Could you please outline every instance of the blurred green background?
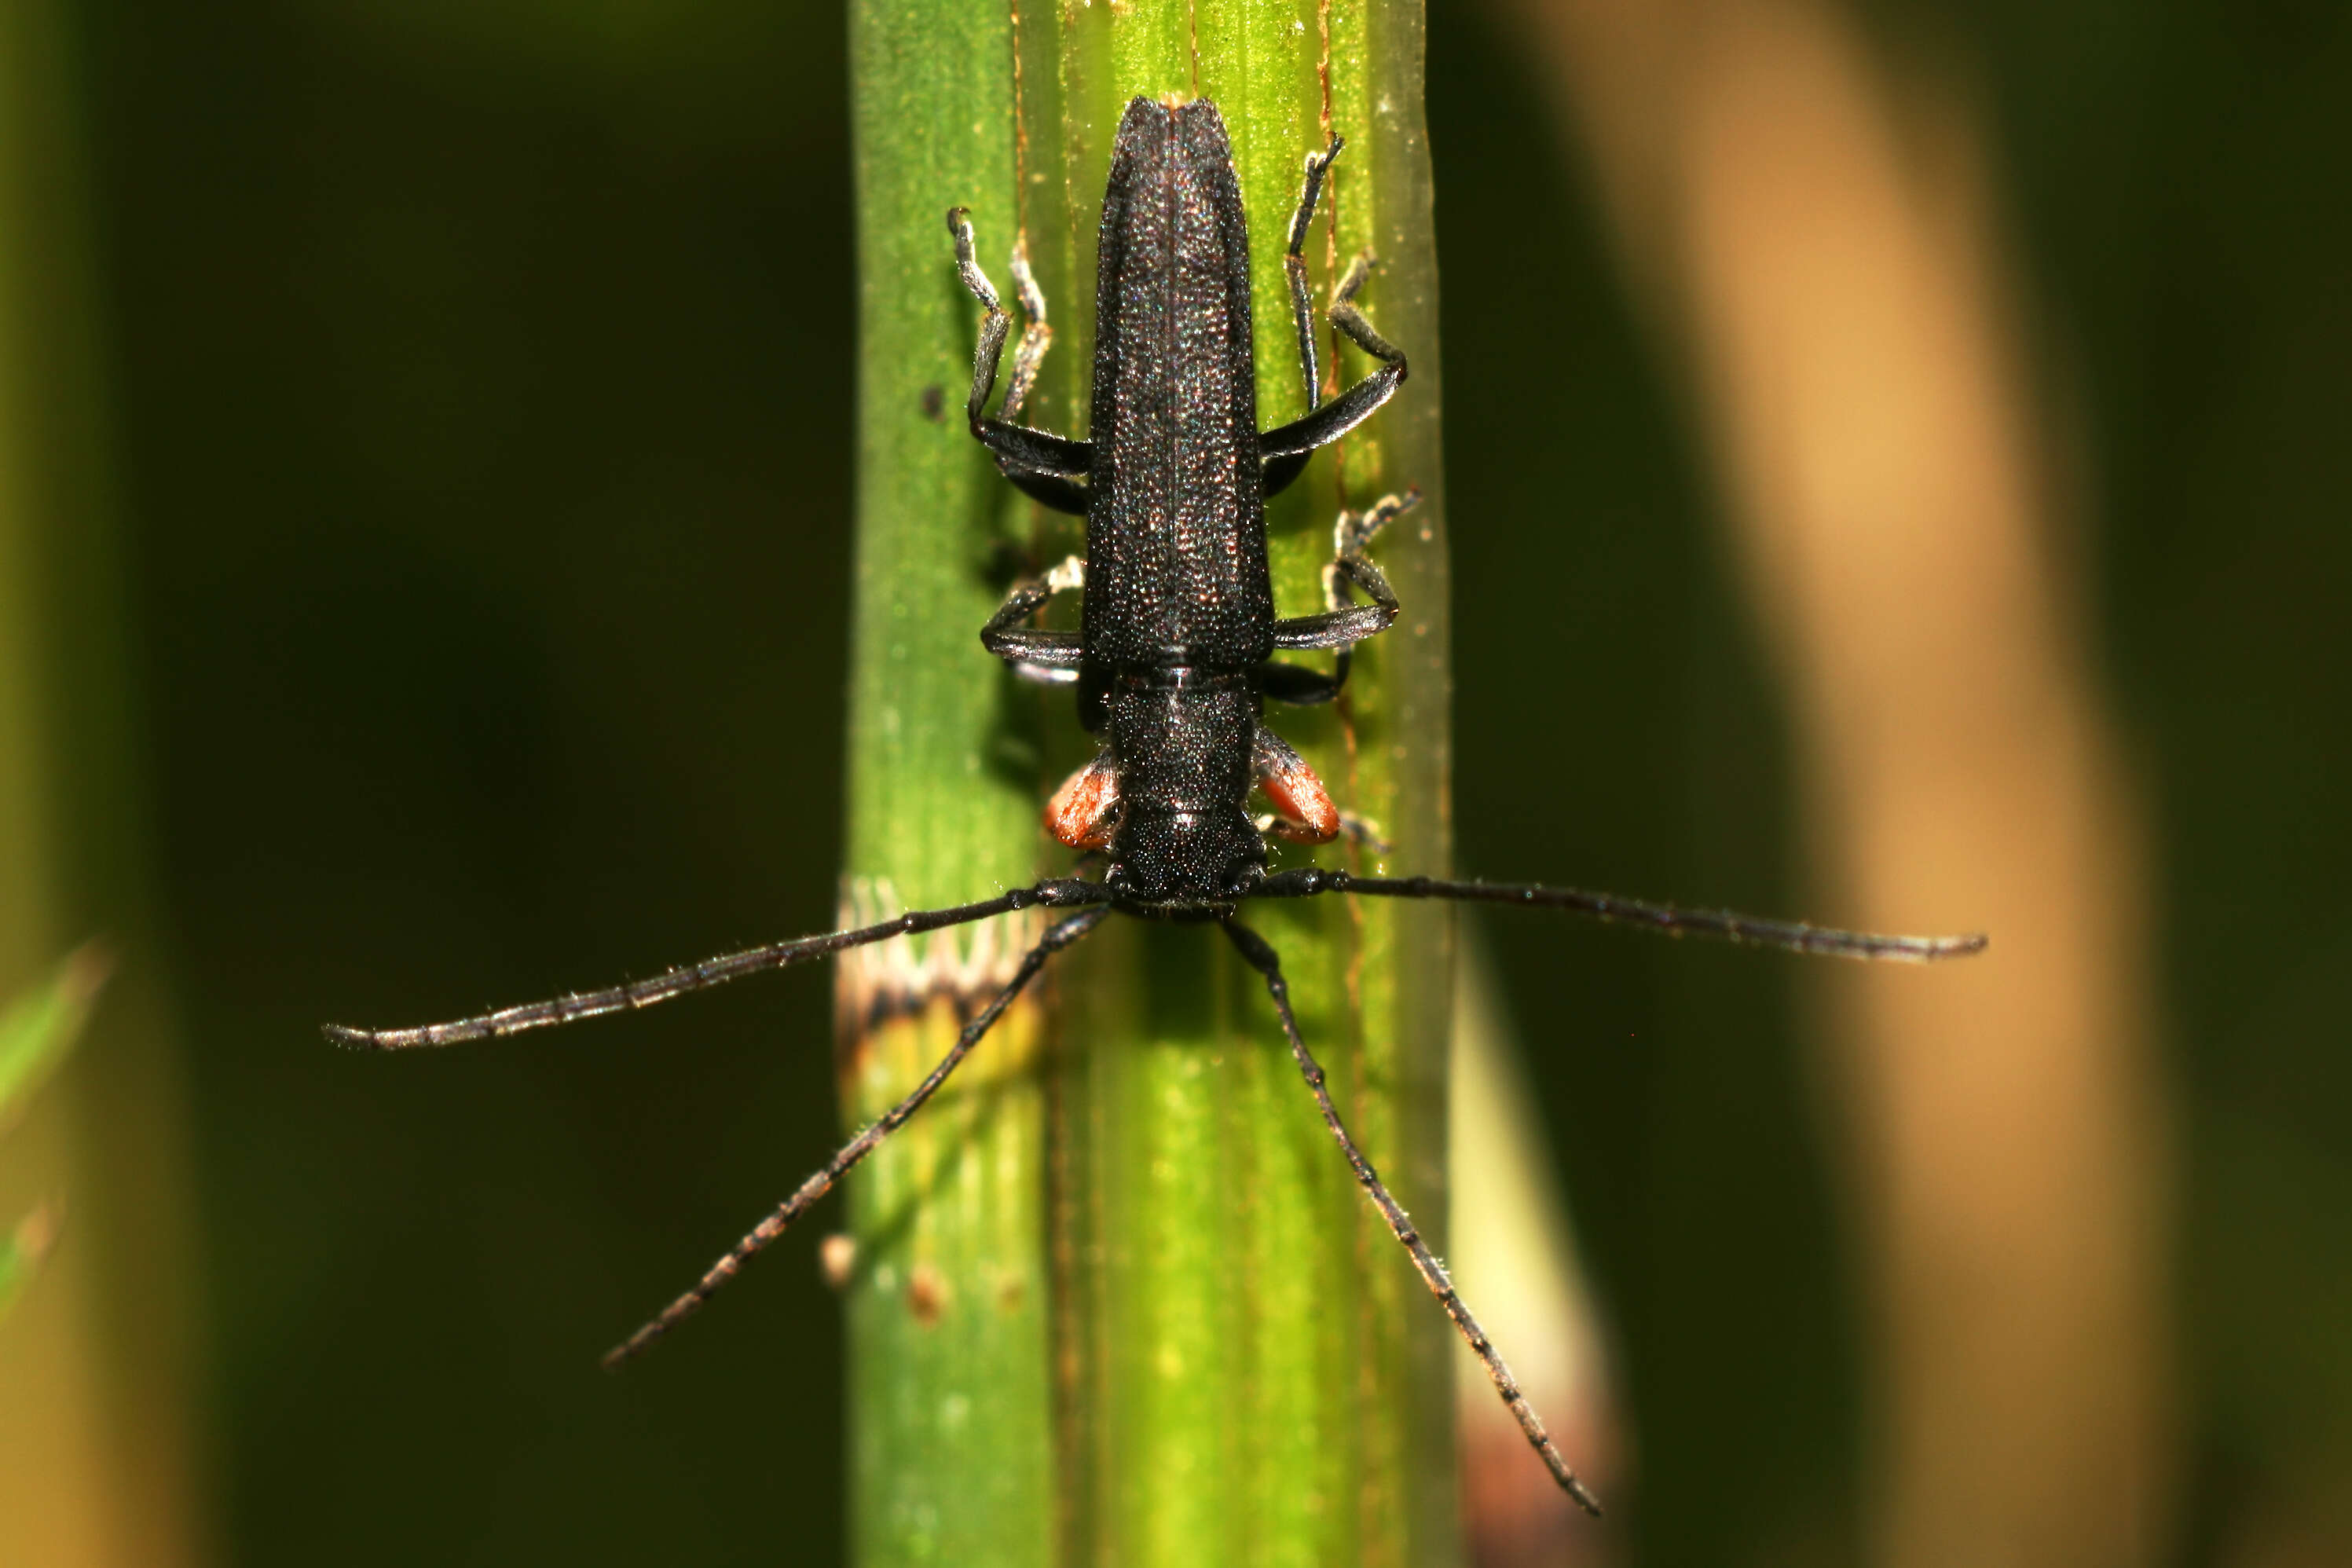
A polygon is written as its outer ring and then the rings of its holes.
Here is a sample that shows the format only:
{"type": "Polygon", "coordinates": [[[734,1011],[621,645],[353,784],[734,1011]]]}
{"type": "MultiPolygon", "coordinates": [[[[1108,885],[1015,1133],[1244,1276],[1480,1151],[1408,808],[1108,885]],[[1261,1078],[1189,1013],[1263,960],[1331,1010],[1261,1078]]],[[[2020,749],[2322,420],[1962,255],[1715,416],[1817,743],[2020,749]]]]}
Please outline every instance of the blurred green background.
{"type": "MultiPolygon", "coordinates": [[[[89,931],[122,939],[177,1058],[146,1088],[113,1067],[142,1048],[101,1032],[71,1071],[96,1170],[176,1121],[178,1180],[193,1183],[187,1539],[216,1562],[830,1562],[840,1551],[839,1328],[805,1229],[649,1365],[611,1380],[593,1359],[815,1162],[834,1130],[825,980],[805,973],[605,1026],[390,1062],[329,1050],[319,1021],[414,1022],[596,983],[827,923],[835,900],[849,503],[852,274],[841,16],[799,0],[13,0],[12,187],[80,238],[0,278],[26,321],[70,308],[87,333],[32,337],[5,412],[56,474],[19,581],[67,782],[47,950],[5,954],[12,994],[89,931]]],[[[2061,387],[2085,530],[2070,542],[2092,665],[2114,703],[2148,832],[2157,1022],[2170,1134],[2175,1519],[2147,1563],[2343,1563],[2352,1552],[2352,8],[2309,0],[1872,6],[1873,36],[1931,38],[1973,69],[2042,372],[2061,387]]],[[[1466,870],[1787,910],[1801,897],[1782,703],[1730,573],[1690,420],[1630,303],[1581,171],[1564,163],[1529,61],[1479,8],[1437,0],[1429,21],[1456,580],[1459,861],[1466,870]]],[[[1621,1355],[1622,1415],[1640,1457],[1624,1560],[1672,1564],[1860,1561],[1864,1394],[1850,1266],[1785,963],[1532,921],[1489,923],[1621,1355]]],[[[121,1319],[169,1298],[168,1248],[105,1260],[121,1319]]],[[[94,1174],[80,1197],[86,1236],[121,1236],[131,1201],[94,1174]]],[[[135,1383],[109,1392],[121,1421],[166,1420],[135,1383]]]]}

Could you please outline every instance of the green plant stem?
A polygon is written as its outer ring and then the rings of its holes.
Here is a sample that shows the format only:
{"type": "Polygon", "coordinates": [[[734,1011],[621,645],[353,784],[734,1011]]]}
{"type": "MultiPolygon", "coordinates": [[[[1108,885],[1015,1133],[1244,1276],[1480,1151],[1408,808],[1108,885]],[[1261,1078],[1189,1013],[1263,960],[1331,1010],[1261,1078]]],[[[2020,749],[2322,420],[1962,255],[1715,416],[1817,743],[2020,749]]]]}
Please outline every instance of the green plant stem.
{"type": "MultiPolygon", "coordinates": [[[[860,288],[859,490],[850,736],[849,890],[891,909],[950,903],[1032,879],[1037,858],[1036,761],[1018,754],[1023,704],[975,637],[1002,591],[991,574],[1005,507],[1002,484],[960,418],[975,315],[953,272],[945,210],[966,204],[985,233],[1010,232],[1012,175],[1010,30],[1001,11],[934,0],[859,0],[851,10],[860,288]]],[[[1035,1564],[1050,1534],[1054,1474],[1044,1245],[1042,1035],[1036,1003],[1024,1002],[961,1075],[849,1184],[858,1259],[850,1295],[853,1535],[859,1562],[1035,1564]]],[[[1008,921],[873,949],[842,966],[841,1083],[848,1119],[869,1122],[910,1088],[951,1045],[966,999],[915,969],[921,956],[1011,951],[1035,923],[1008,921]]]]}
{"type": "MultiPolygon", "coordinates": [[[[884,1151],[856,1201],[862,1258],[853,1305],[856,1524],[862,1563],[1444,1563],[1455,1557],[1447,1327],[1349,1175],[1282,1041],[1262,987],[1214,932],[1115,921],[1059,964],[1055,1019],[1019,1010],[962,1081],[884,1151]]],[[[1326,862],[1430,870],[1445,865],[1445,626],[1433,273],[1415,5],[1131,4],[984,14],[954,4],[860,0],[854,26],[860,198],[863,466],[853,745],[852,878],[889,878],[897,902],[950,901],[1068,863],[1035,828],[1042,791],[1091,752],[1061,695],[1020,691],[979,651],[974,633],[1005,584],[990,554],[1004,540],[1035,563],[1078,547],[1075,523],[1040,512],[999,481],[958,417],[977,312],[957,294],[941,214],[967,204],[992,273],[1023,233],[1058,333],[1027,419],[1085,434],[1096,222],[1112,131],[1129,97],[1171,92],[1216,100],[1231,130],[1252,231],[1262,422],[1302,413],[1279,256],[1305,154],[1337,132],[1349,141],[1307,250],[1318,293],[1359,249],[1382,259],[1365,307],[1415,366],[1398,403],[1318,463],[1270,514],[1278,605],[1288,615],[1316,606],[1335,511],[1414,482],[1428,500],[1375,547],[1408,606],[1400,626],[1360,653],[1349,700],[1329,710],[1272,713],[1348,806],[1377,822],[1392,852],[1326,849],[1326,862]],[[924,387],[940,387],[946,420],[923,416],[924,387]]],[[[1303,1026],[1357,1137],[1424,1225],[1440,1225],[1450,931],[1442,910],[1334,900],[1244,911],[1282,952],[1303,1026]]],[[[871,1029],[871,972],[848,971],[845,994],[861,1001],[845,1060],[850,1114],[873,1116],[945,1049],[955,1013],[946,1000],[871,1029]]],[[[1367,369],[1326,332],[1326,390],[1367,369]]]]}

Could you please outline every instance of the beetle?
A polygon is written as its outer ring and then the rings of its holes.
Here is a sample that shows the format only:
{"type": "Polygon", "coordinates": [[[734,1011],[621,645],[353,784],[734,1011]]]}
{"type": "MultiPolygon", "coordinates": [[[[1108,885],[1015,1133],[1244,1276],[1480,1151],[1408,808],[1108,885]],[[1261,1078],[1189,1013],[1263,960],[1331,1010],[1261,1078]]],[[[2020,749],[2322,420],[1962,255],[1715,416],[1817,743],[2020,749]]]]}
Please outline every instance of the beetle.
{"type": "MultiPolygon", "coordinates": [[[[1055,795],[1045,816],[1053,835],[1073,849],[1108,851],[1103,892],[1121,910],[1165,920],[1224,920],[1265,879],[1265,833],[1244,806],[1254,785],[1276,806],[1271,831],[1307,845],[1337,837],[1341,817],[1311,767],[1260,720],[1264,698],[1308,704],[1334,699],[1347,679],[1346,649],[1391,625],[1401,605],[1363,545],[1414,498],[1387,497],[1363,515],[1341,514],[1324,611],[1288,620],[1276,618],[1265,542],[1265,500],[1299,477],[1308,458],[1374,413],[1407,378],[1406,357],[1375,332],[1353,301],[1371,265],[1360,257],[1336,289],[1328,318],[1381,366],[1327,405],[1321,400],[1302,246],[1325,176],[1342,142],[1310,157],[1285,254],[1309,413],[1275,431],[1258,432],[1247,231],[1225,127],[1213,101],[1171,105],[1140,97],[1129,105],[1114,141],[1099,236],[1091,441],[1072,441],[1014,423],[1045,347],[1034,307],[1000,415],[985,413],[1010,320],[979,266],[964,210],[950,211],[960,274],[986,310],[966,411],[971,429],[1016,486],[1049,506],[1085,515],[1087,553],[1014,588],[982,631],[982,645],[1025,678],[1076,685],[1080,722],[1105,744],[1055,795]],[[1083,590],[1078,633],[1031,630],[1025,624],[1055,593],[1083,590]],[[1275,658],[1276,651],[1335,649],[1343,657],[1330,675],[1275,658]]],[[[1036,289],[1016,250],[1015,279],[1033,300],[1036,289]]]]}
{"type": "Polygon", "coordinates": [[[1979,952],[1983,936],[1895,937],[1530,885],[1370,876],[1313,866],[1268,870],[1267,833],[1305,845],[1328,844],[1351,826],[1309,765],[1265,722],[1265,703],[1328,703],[1345,688],[1352,646],[1388,628],[1402,607],[1366,545],[1418,499],[1411,490],[1338,518],[1322,610],[1288,619],[1276,616],[1266,551],[1265,500],[1297,479],[1312,455],[1370,416],[1407,381],[1407,357],[1375,331],[1355,302],[1373,263],[1358,256],[1333,290],[1325,317],[1379,366],[1326,404],[1322,399],[1303,242],[1340,139],[1306,158],[1303,191],[1287,230],[1284,263],[1308,413],[1269,431],[1257,427],[1248,235],[1226,129],[1213,101],[1134,99],[1116,133],[1099,229],[1090,437],[1077,440],[1018,422],[1048,342],[1042,301],[1017,246],[1013,272],[1029,318],[998,413],[989,413],[1013,320],[979,265],[966,210],[948,213],[959,275],[983,309],[966,421],[1011,483],[1046,506],[1086,517],[1086,553],[1015,586],[981,631],[982,647],[1023,678],[1075,689],[1080,721],[1100,749],[1055,792],[1044,813],[1049,832],[1068,847],[1104,858],[1100,877],[1051,878],[993,898],[748,950],[635,983],[411,1029],[324,1028],[332,1042],[368,1050],[445,1046],[622,1011],[887,940],[1032,909],[1064,910],[929,1074],[719,1259],[698,1281],[604,1358],[610,1367],[637,1355],[696,1310],[934,1095],[1049,960],[1115,912],[1152,921],[1216,923],[1263,983],[1301,1075],[1353,1173],[1484,1368],[1559,1487],[1589,1511],[1600,1511],[1419,1232],[1348,1130],[1295,1017],[1277,952],[1236,916],[1244,902],[1339,893],[1548,907],[1673,933],[1697,933],[1800,952],[1921,962],[1979,952]],[[1079,630],[1047,630],[1030,624],[1052,597],[1082,593],[1079,630]],[[1336,654],[1328,674],[1276,657],[1307,649],[1336,654]],[[1253,816],[1254,792],[1274,811],[1253,816]]]}

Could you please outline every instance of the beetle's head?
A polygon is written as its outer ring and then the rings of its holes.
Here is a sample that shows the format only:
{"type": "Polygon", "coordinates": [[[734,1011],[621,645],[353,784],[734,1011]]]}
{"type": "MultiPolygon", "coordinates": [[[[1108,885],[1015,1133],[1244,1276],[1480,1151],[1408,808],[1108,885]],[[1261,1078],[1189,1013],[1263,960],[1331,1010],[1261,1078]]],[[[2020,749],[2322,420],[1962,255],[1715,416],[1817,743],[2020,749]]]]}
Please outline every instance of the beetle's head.
{"type": "Polygon", "coordinates": [[[1175,920],[1220,918],[1252,891],[1265,874],[1266,847],[1255,825],[1242,809],[1152,811],[1131,799],[1127,804],[1104,882],[1120,906],[1132,912],[1175,920]]]}

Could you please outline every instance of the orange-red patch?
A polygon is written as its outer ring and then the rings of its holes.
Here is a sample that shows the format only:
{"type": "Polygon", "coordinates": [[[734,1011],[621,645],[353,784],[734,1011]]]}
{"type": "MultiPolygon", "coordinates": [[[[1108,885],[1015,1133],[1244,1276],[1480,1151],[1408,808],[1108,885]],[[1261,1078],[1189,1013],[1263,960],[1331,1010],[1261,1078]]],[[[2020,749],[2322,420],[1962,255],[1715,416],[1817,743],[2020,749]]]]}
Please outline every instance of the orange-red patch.
{"type": "Polygon", "coordinates": [[[1290,752],[1282,767],[1260,772],[1256,783],[1274,807],[1276,818],[1270,830],[1285,839],[1303,844],[1325,844],[1337,837],[1340,830],[1340,814],[1319,778],[1305,762],[1290,752]]]}
{"type": "Polygon", "coordinates": [[[1120,798],[1117,769],[1107,749],[1086,766],[1074,773],[1056,792],[1045,809],[1045,825],[1057,840],[1073,848],[1083,850],[1108,849],[1117,823],[1120,798]]]}

